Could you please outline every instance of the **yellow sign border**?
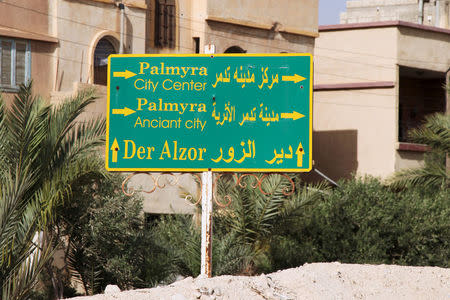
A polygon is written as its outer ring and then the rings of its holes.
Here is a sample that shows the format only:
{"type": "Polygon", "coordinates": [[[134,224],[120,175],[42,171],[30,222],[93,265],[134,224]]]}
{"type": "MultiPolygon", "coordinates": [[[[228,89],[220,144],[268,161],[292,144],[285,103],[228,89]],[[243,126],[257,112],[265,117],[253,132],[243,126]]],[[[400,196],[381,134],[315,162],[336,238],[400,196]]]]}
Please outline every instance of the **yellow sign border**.
{"type": "Polygon", "coordinates": [[[229,172],[271,172],[275,173],[280,172],[286,172],[299,173],[310,172],[312,169],[312,144],[313,122],[313,55],[309,53],[251,53],[247,54],[113,54],[108,57],[107,96],[106,130],[105,161],[105,167],[107,171],[132,172],[144,172],[148,171],[155,172],[202,172],[206,171],[229,172]],[[110,68],[111,64],[110,61],[112,57],[254,57],[252,56],[265,57],[275,57],[298,56],[302,57],[306,56],[310,56],[310,95],[309,100],[310,104],[309,117],[309,168],[295,169],[286,169],[242,168],[110,168],[108,164],[109,160],[109,139],[110,85],[111,72],[110,68]]]}

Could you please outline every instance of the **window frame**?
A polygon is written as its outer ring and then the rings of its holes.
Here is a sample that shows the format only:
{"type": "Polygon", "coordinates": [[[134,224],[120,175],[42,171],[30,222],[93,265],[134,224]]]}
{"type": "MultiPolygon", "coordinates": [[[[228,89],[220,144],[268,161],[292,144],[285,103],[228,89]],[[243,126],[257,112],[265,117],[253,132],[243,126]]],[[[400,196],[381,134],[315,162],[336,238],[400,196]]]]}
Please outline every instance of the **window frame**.
{"type": "Polygon", "coordinates": [[[176,47],[177,31],[177,4],[175,0],[155,0],[155,20],[154,43],[155,47],[160,48],[165,48],[172,49],[176,47]],[[170,12],[171,8],[173,9],[172,14],[170,12]]]}
{"type": "Polygon", "coordinates": [[[8,92],[17,92],[19,89],[19,85],[16,81],[16,69],[17,65],[16,56],[16,44],[17,42],[26,44],[25,51],[25,60],[24,64],[25,68],[25,83],[29,82],[31,78],[31,44],[29,40],[0,37],[0,90],[8,92]],[[10,84],[4,84],[1,82],[2,66],[2,42],[11,42],[11,61],[10,84]]]}

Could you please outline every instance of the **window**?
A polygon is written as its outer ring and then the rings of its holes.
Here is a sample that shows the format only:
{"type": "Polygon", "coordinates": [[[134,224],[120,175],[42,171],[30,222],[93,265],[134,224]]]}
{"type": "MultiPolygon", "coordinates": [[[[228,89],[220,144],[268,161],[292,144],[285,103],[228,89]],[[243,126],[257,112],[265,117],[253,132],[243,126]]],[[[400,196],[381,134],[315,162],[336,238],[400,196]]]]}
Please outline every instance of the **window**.
{"type": "Polygon", "coordinates": [[[109,39],[111,37],[104,37],[99,40],[95,49],[94,54],[94,84],[107,85],[107,69],[108,59],[109,55],[117,53],[114,46],[109,39]]]}
{"type": "Polygon", "coordinates": [[[30,49],[30,43],[26,41],[0,38],[0,88],[7,90],[17,90],[20,84],[28,82],[30,79],[31,60],[30,49]]]}
{"type": "Polygon", "coordinates": [[[227,48],[224,53],[246,53],[247,51],[238,46],[234,46],[227,48]]]}
{"type": "Polygon", "coordinates": [[[398,134],[399,142],[412,142],[408,135],[411,129],[417,128],[423,123],[426,115],[438,112],[445,112],[445,90],[443,87],[445,84],[445,73],[428,70],[400,66],[399,91],[399,132],[398,134]]]}
{"type": "Polygon", "coordinates": [[[175,35],[176,19],[175,21],[176,13],[175,0],[155,0],[155,47],[162,47],[175,48],[175,35]]]}

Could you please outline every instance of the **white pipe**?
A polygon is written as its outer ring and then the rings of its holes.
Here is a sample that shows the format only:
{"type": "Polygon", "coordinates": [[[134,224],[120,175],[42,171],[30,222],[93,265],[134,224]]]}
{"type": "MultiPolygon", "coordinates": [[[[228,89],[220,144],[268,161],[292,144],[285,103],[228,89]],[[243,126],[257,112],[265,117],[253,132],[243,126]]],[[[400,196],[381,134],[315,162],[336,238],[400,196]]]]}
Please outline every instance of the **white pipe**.
{"type": "Polygon", "coordinates": [[[423,24],[423,18],[424,6],[424,2],[423,0],[419,0],[419,11],[418,20],[418,24],[423,24]]]}
{"type": "Polygon", "coordinates": [[[119,54],[123,54],[124,50],[123,46],[124,42],[124,4],[122,3],[119,4],[120,14],[120,39],[119,54]]]}
{"type": "Polygon", "coordinates": [[[440,23],[440,1],[438,0],[436,0],[435,7],[435,27],[439,27],[440,26],[439,21],[440,23]]]}

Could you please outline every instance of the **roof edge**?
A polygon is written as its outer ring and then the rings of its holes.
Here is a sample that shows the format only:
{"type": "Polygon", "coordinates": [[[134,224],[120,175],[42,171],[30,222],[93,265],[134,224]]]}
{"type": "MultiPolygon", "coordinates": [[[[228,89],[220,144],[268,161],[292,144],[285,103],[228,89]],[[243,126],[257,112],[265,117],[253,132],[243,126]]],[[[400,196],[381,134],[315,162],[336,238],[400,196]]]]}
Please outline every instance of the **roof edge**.
{"type": "Polygon", "coordinates": [[[366,89],[392,88],[395,87],[395,82],[391,81],[377,81],[375,82],[356,82],[348,83],[326,84],[314,84],[314,91],[319,91],[340,90],[364,89],[366,89]]]}
{"type": "MultiPolygon", "coordinates": [[[[205,20],[209,22],[215,22],[241,26],[249,28],[254,28],[269,31],[273,30],[274,24],[264,24],[258,23],[251,21],[247,21],[231,18],[225,18],[214,16],[208,16],[205,20]]],[[[291,27],[286,27],[282,25],[279,32],[310,37],[316,38],[320,33],[306,30],[302,30],[291,27]]]]}
{"type": "Polygon", "coordinates": [[[0,36],[15,38],[25,39],[38,41],[52,43],[58,43],[60,39],[48,35],[30,32],[17,29],[9,27],[1,26],[0,24],[0,36]]]}
{"type": "Polygon", "coordinates": [[[450,34],[450,29],[418,24],[404,21],[396,20],[398,21],[386,21],[376,22],[354,23],[345,24],[327,25],[323,25],[319,26],[319,32],[334,31],[344,30],[359,29],[377,28],[388,27],[405,27],[412,28],[439,33],[450,34]]]}

